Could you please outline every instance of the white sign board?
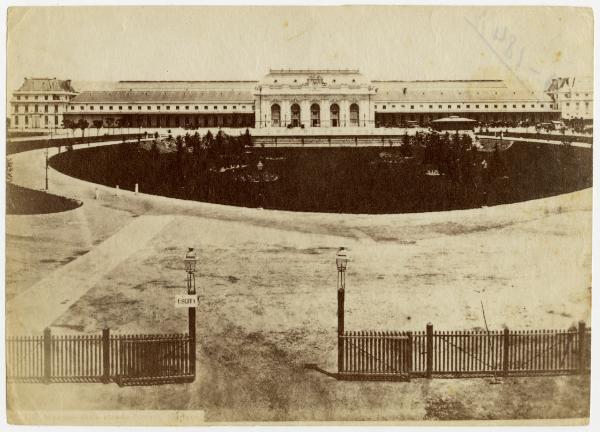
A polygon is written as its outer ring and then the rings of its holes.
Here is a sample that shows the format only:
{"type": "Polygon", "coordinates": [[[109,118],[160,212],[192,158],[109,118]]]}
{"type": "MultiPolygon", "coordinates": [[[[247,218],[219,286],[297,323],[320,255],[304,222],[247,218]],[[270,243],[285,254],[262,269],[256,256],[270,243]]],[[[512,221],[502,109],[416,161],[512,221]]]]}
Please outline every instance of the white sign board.
{"type": "Polygon", "coordinates": [[[180,308],[184,308],[197,307],[198,305],[198,296],[196,295],[177,295],[175,299],[175,307],[180,308]]]}

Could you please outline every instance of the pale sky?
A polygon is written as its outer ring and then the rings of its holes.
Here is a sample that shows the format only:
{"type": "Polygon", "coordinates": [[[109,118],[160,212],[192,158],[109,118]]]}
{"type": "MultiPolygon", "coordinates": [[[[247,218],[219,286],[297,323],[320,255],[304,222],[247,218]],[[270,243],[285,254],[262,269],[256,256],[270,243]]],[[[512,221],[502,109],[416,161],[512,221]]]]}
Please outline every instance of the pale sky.
{"type": "Polygon", "coordinates": [[[271,68],[357,68],[370,79],[426,80],[431,79],[510,79],[541,91],[551,77],[593,75],[593,18],[591,9],[555,7],[504,8],[394,7],[376,7],[78,7],[12,8],[9,12],[7,74],[8,95],[22,84],[23,77],[54,77],[76,81],[157,80],[213,80],[260,79],[271,68]]]}

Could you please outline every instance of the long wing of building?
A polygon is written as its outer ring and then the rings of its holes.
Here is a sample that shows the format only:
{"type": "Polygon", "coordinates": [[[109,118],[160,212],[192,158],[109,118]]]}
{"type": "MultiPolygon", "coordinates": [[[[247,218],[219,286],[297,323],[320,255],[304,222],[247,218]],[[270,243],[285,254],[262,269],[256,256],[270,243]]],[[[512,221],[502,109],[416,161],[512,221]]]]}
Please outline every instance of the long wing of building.
{"type": "Polygon", "coordinates": [[[71,81],[43,78],[30,78],[12,95],[11,129],[57,128],[63,126],[65,119],[76,122],[83,118],[96,127],[122,126],[152,128],[198,127],[281,128],[369,128],[404,125],[409,122],[425,125],[436,119],[457,116],[481,122],[499,121],[512,122],[542,122],[560,118],[564,104],[558,96],[566,93],[586,95],[591,101],[591,89],[585,80],[558,81],[544,92],[534,92],[501,80],[371,81],[356,69],[334,70],[272,70],[259,81],[121,81],[114,83],[82,83],[75,89],[71,81]]]}

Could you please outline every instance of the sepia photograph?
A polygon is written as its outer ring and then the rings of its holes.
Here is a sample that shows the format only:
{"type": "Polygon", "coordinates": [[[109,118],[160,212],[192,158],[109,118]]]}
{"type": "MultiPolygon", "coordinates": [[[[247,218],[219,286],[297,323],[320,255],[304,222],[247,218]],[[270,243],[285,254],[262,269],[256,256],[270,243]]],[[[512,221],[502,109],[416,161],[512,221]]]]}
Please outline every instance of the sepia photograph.
{"type": "Polygon", "coordinates": [[[4,360],[7,422],[12,425],[147,426],[266,425],[585,425],[589,423],[592,361],[592,246],[594,62],[594,9],[585,6],[404,6],[396,5],[224,6],[39,6],[11,6],[6,9],[5,310],[4,360]]]}

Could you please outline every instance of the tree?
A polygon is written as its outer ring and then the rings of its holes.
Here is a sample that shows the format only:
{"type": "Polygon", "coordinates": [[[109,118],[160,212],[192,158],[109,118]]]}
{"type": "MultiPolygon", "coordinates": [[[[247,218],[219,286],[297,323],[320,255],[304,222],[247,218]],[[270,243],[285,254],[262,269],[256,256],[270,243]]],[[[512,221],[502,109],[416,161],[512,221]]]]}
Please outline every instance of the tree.
{"type": "Polygon", "coordinates": [[[67,129],[72,129],[72,127],[73,121],[67,118],[63,118],[62,125],[63,128],[69,130],[67,129]]]}
{"type": "Polygon", "coordinates": [[[114,119],[112,117],[108,117],[107,119],[106,117],[106,122],[107,126],[109,129],[113,127],[114,123],[114,119]]]}
{"type": "Polygon", "coordinates": [[[243,136],[243,143],[245,147],[251,147],[253,146],[253,142],[248,128],[247,127],[243,136]]]}
{"type": "Polygon", "coordinates": [[[75,131],[78,127],[78,122],[72,121],[71,121],[69,126],[72,131],[72,136],[75,137],[75,131]]]}
{"type": "Polygon", "coordinates": [[[89,122],[85,119],[81,119],[77,122],[77,126],[82,132],[82,139],[84,138],[85,130],[85,129],[89,127],[89,122]]]}
{"type": "Polygon", "coordinates": [[[93,123],[94,126],[97,130],[97,136],[99,135],[99,131],[103,124],[102,120],[94,120],[93,123]]]}

